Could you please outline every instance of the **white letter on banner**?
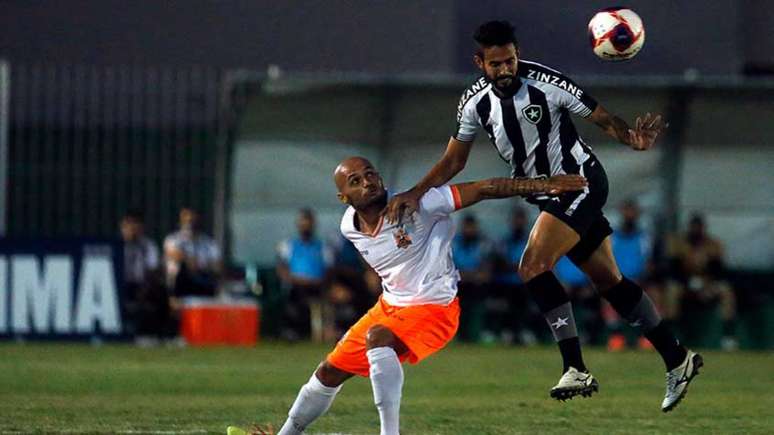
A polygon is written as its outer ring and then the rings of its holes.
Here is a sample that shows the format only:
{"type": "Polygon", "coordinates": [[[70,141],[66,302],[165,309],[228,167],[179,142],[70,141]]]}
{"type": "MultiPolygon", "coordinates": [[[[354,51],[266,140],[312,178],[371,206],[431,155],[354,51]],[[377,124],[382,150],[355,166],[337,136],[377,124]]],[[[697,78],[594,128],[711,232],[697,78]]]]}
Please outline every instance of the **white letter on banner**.
{"type": "Polygon", "coordinates": [[[38,258],[31,255],[12,256],[12,327],[15,332],[25,333],[30,332],[29,317],[29,307],[32,306],[32,320],[34,332],[41,333],[69,333],[70,329],[72,306],[72,260],[67,256],[60,255],[45,257],[43,275],[40,274],[38,258]],[[54,331],[50,331],[51,327],[52,310],[54,321],[54,331]]]}
{"type": "Polygon", "coordinates": [[[94,321],[100,321],[100,331],[107,333],[120,333],[121,329],[117,292],[112,261],[109,256],[84,256],[81,267],[80,279],[76,317],[76,330],[80,333],[94,333],[94,321]]]}
{"type": "Polygon", "coordinates": [[[8,289],[7,260],[5,256],[0,256],[0,333],[6,333],[8,325],[7,312],[8,289]]]}

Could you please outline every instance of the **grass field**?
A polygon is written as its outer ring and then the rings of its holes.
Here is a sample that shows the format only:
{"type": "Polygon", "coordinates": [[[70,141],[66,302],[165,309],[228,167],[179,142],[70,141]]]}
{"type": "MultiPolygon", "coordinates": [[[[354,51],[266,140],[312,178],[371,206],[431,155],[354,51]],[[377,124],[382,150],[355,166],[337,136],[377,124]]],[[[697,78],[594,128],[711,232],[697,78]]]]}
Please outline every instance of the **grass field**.
{"type": "MultiPolygon", "coordinates": [[[[552,401],[546,393],[559,376],[559,356],[553,348],[472,347],[455,345],[417,366],[406,366],[401,425],[405,434],[510,434],[525,433],[589,434],[677,433],[774,433],[774,355],[770,353],[704,353],[706,365],[701,375],[695,380],[685,401],[672,413],[664,415],[659,409],[664,387],[662,365],[656,354],[644,352],[608,353],[590,348],[585,356],[601,384],[600,393],[591,399],[577,399],[563,403],[552,401]]],[[[229,424],[271,423],[279,427],[296,394],[328,347],[308,344],[294,345],[265,343],[251,349],[219,348],[197,349],[140,349],[125,345],[106,345],[0,344],[0,433],[223,433],[229,424]]],[[[346,384],[329,413],[310,427],[310,433],[378,434],[378,422],[368,381],[357,377],[346,384]]]]}

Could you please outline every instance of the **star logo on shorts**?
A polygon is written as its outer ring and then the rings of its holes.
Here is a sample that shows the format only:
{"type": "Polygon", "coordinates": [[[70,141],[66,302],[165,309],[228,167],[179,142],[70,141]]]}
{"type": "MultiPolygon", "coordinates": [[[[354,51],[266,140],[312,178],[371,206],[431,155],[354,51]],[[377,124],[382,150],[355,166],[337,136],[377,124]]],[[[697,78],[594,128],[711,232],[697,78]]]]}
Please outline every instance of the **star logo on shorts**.
{"type": "Polygon", "coordinates": [[[413,243],[411,237],[402,225],[393,233],[393,235],[397,247],[402,249],[406,249],[406,248],[413,243]]]}
{"type": "Polygon", "coordinates": [[[542,118],[542,106],[535,104],[531,104],[522,109],[522,113],[528,122],[533,124],[537,124],[542,118]]]}
{"type": "Polygon", "coordinates": [[[552,327],[557,330],[562,327],[568,325],[567,321],[570,317],[566,318],[557,317],[557,318],[556,322],[551,323],[552,327]]]}

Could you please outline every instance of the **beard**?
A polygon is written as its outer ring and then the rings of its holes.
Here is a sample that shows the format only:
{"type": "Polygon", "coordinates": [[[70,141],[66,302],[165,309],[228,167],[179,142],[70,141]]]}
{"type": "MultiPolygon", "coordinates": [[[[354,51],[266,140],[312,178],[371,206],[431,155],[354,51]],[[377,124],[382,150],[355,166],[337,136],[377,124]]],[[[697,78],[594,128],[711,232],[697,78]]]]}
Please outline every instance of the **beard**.
{"type": "Polygon", "coordinates": [[[501,76],[494,80],[494,84],[500,88],[506,88],[512,84],[514,77],[513,75],[508,75],[506,76],[501,76]]]}
{"type": "Polygon", "coordinates": [[[509,93],[514,90],[517,86],[519,82],[516,74],[502,75],[495,77],[491,77],[487,76],[487,80],[498,90],[503,93],[509,93]]]}
{"type": "Polygon", "coordinates": [[[376,206],[384,207],[387,203],[387,190],[383,189],[373,196],[368,198],[364,198],[357,206],[356,209],[363,209],[376,206]]]}

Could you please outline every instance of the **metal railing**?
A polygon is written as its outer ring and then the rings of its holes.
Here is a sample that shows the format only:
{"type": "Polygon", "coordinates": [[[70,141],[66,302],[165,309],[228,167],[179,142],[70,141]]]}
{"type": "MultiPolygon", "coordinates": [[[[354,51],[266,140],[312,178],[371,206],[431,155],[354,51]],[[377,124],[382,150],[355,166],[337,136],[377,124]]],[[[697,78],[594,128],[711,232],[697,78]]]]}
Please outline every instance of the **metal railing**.
{"type": "Polygon", "coordinates": [[[175,226],[177,209],[186,204],[199,210],[206,228],[211,228],[216,218],[218,142],[224,140],[228,114],[224,93],[224,72],[210,67],[171,68],[161,67],[41,64],[11,64],[10,71],[7,154],[7,201],[5,235],[9,237],[61,237],[112,236],[116,234],[118,218],[129,208],[144,211],[148,234],[159,238],[175,226]]]}

